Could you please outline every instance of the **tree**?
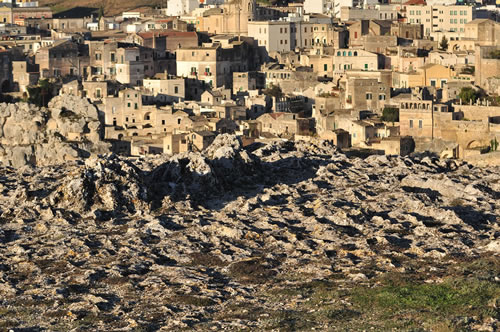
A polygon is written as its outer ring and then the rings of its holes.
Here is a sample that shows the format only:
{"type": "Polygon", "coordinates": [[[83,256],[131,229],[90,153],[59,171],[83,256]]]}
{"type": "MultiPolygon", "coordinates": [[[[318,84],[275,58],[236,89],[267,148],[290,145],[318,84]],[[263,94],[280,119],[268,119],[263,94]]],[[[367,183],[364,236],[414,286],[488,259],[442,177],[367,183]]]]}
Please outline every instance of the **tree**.
{"type": "Polygon", "coordinates": [[[444,36],[443,36],[441,41],[440,44],[440,48],[443,50],[447,50],[448,48],[448,41],[446,37],[444,36]]]}
{"type": "Polygon", "coordinates": [[[490,58],[493,59],[500,59],[500,50],[493,50],[495,51],[491,51],[489,55],[490,58]]]}
{"type": "Polygon", "coordinates": [[[493,151],[497,151],[499,143],[496,138],[496,137],[490,141],[491,150],[493,151]]]}
{"type": "Polygon", "coordinates": [[[383,109],[382,121],[388,122],[392,122],[392,123],[400,121],[399,120],[399,111],[397,108],[393,108],[387,107],[383,109]]]}
{"type": "Polygon", "coordinates": [[[458,95],[460,99],[461,99],[463,103],[468,104],[472,99],[472,104],[473,102],[474,104],[478,97],[478,94],[473,88],[469,87],[463,87],[458,95]]]}
{"type": "Polygon", "coordinates": [[[283,97],[283,93],[280,87],[276,85],[271,85],[271,86],[264,90],[263,89],[263,94],[264,94],[271,97],[279,98],[283,97]]]}
{"type": "Polygon", "coordinates": [[[40,107],[47,107],[48,103],[53,96],[52,93],[53,85],[46,79],[44,79],[39,81],[37,86],[32,86],[27,88],[29,95],[28,102],[36,105],[40,107]]]}

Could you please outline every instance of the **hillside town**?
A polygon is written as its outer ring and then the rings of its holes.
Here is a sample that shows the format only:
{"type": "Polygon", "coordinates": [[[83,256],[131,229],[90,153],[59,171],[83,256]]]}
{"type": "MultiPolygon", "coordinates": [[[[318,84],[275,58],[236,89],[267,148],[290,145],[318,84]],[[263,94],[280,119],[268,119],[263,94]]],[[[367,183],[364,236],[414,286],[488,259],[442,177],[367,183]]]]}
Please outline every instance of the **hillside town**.
{"type": "MultiPolygon", "coordinates": [[[[51,97],[68,95],[86,98],[97,107],[103,129],[102,138],[110,143],[115,153],[133,156],[201,151],[208,147],[218,135],[227,133],[238,135],[245,146],[254,142],[326,140],[350,153],[400,155],[428,151],[442,158],[455,158],[488,164],[500,164],[500,25],[500,3],[492,1],[475,2],[463,0],[364,0],[314,0],[273,2],[250,0],[167,0],[163,6],[135,8],[110,16],[104,8],[79,7],[61,11],[27,0],[3,0],[0,6],[0,85],[3,101],[26,101],[46,107],[51,97]]],[[[72,140],[84,140],[86,135],[73,135],[72,140]]]]}

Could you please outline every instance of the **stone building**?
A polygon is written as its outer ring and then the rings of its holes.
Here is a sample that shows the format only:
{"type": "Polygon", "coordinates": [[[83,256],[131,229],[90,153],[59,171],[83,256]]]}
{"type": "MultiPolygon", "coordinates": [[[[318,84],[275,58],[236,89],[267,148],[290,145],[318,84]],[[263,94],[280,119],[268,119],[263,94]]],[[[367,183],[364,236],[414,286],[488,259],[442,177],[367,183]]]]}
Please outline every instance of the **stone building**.
{"type": "Polygon", "coordinates": [[[298,67],[294,68],[273,63],[269,64],[262,65],[261,71],[265,77],[265,87],[275,86],[279,86],[284,93],[291,93],[305,90],[310,87],[314,87],[317,83],[317,74],[309,66],[305,67],[298,67]]]}
{"type": "Polygon", "coordinates": [[[196,18],[197,31],[205,31],[216,34],[226,34],[248,36],[248,22],[253,21],[256,17],[256,0],[225,0],[224,4],[219,8],[214,8],[204,13],[203,15],[196,18]]]}
{"type": "Polygon", "coordinates": [[[476,18],[476,11],[474,6],[452,5],[406,5],[406,22],[412,24],[422,24],[424,36],[430,37],[433,32],[437,31],[454,33],[458,37],[465,37],[465,24],[476,18]]]}
{"type": "Polygon", "coordinates": [[[391,86],[386,85],[374,78],[356,78],[352,77],[347,79],[345,97],[346,95],[345,104],[346,109],[373,110],[381,111],[390,100],[391,94],[390,95],[391,86]]]}
{"type": "Polygon", "coordinates": [[[481,149],[489,145],[490,140],[500,136],[500,107],[494,107],[486,105],[453,105],[453,112],[447,105],[441,104],[435,104],[431,101],[427,100],[423,100],[408,99],[400,101],[400,132],[402,136],[407,135],[411,136],[417,139],[437,140],[454,143],[457,147],[450,157],[463,158],[472,155],[481,153],[481,149]]]}
{"type": "Polygon", "coordinates": [[[500,45],[495,46],[477,46],[475,53],[475,84],[482,87],[487,87],[488,78],[492,77],[496,77],[500,76],[500,45]]]}
{"type": "Polygon", "coordinates": [[[233,94],[235,95],[239,93],[242,94],[248,93],[249,90],[253,90],[262,89],[265,87],[265,77],[262,73],[254,71],[248,72],[233,72],[233,94]]]}
{"type": "Polygon", "coordinates": [[[306,136],[312,134],[312,126],[311,119],[299,118],[298,114],[290,113],[268,113],[270,114],[265,114],[257,118],[257,120],[260,124],[260,133],[269,133],[278,136],[283,136],[287,137],[295,135],[302,135],[306,136]]]}
{"type": "Polygon", "coordinates": [[[113,41],[89,41],[87,43],[89,50],[89,65],[86,71],[88,79],[94,78],[103,79],[116,80],[124,84],[141,85],[144,77],[150,77],[154,76],[156,72],[155,62],[155,50],[150,48],[124,43],[113,41]]]}
{"type": "Polygon", "coordinates": [[[334,65],[334,74],[339,75],[344,73],[349,70],[363,70],[368,71],[375,70],[379,69],[379,57],[377,54],[369,52],[363,50],[349,49],[337,49],[335,53],[333,61],[334,65]]]}
{"type": "Polygon", "coordinates": [[[154,49],[159,52],[167,52],[165,51],[173,52],[180,48],[198,47],[198,36],[196,32],[192,31],[184,31],[162,30],[158,31],[152,30],[145,32],[140,32],[136,34],[129,35],[128,40],[142,46],[154,49]]]}
{"type": "Polygon", "coordinates": [[[36,65],[33,65],[26,61],[12,61],[12,78],[13,82],[12,89],[14,91],[23,92],[27,92],[27,87],[31,85],[35,85],[38,83],[40,76],[40,72],[36,65]]]}
{"type": "Polygon", "coordinates": [[[143,80],[143,86],[152,97],[153,102],[169,103],[182,101],[186,98],[185,83],[185,78],[173,77],[166,75],[161,75],[157,78],[148,78],[143,80]]]}
{"type": "Polygon", "coordinates": [[[45,78],[49,77],[68,76],[80,76],[83,71],[83,67],[82,63],[86,61],[80,56],[79,47],[76,43],[68,40],[58,40],[51,46],[40,48],[35,56],[35,63],[39,66],[41,77],[45,78]]]}
{"type": "Polygon", "coordinates": [[[177,66],[177,75],[189,78],[194,78],[203,81],[213,87],[232,87],[232,73],[253,70],[255,66],[252,46],[245,42],[233,41],[223,47],[220,43],[214,43],[209,46],[199,47],[182,48],[177,50],[177,58],[176,62],[177,66]]]}
{"type": "Polygon", "coordinates": [[[413,24],[398,22],[392,22],[390,29],[390,34],[399,38],[409,39],[413,40],[414,39],[423,39],[423,25],[419,24],[413,24]]]}
{"type": "Polygon", "coordinates": [[[333,23],[319,23],[304,21],[281,21],[252,21],[248,23],[248,35],[256,40],[259,46],[265,48],[268,53],[281,52],[288,52],[297,48],[312,48],[316,46],[329,46],[337,48],[347,47],[348,33],[344,26],[334,26],[333,23]]]}
{"type": "Polygon", "coordinates": [[[348,29],[349,33],[349,47],[363,47],[363,36],[369,35],[376,36],[381,36],[390,34],[392,22],[383,20],[359,20],[361,21],[356,21],[349,25],[348,29]]]}

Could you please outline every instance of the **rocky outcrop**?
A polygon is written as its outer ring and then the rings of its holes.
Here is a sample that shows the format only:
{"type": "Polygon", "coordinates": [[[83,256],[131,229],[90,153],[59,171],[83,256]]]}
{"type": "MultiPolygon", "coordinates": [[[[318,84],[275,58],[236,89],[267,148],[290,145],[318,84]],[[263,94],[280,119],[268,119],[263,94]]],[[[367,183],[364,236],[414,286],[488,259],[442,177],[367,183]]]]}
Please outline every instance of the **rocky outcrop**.
{"type": "MultiPolygon", "coordinates": [[[[221,134],[205,152],[127,160],[110,154],[60,166],[42,167],[0,168],[0,304],[11,323],[4,326],[45,328],[49,330],[158,329],[238,330],[250,326],[252,330],[280,329],[282,320],[272,323],[269,313],[286,315],[307,300],[309,317],[322,306],[340,306],[353,315],[349,297],[325,303],[322,296],[331,291],[338,297],[353,284],[368,283],[384,273],[411,273],[422,270],[435,284],[448,262],[498,254],[500,227],[498,221],[500,186],[497,168],[476,168],[464,162],[426,157],[371,156],[365,159],[349,158],[327,143],[283,142],[243,147],[236,137],[221,134]],[[310,285],[331,279],[339,286],[332,291],[325,288],[318,297],[311,298],[310,285]],[[291,303],[275,296],[276,287],[299,294],[291,303]],[[304,283],[308,285],[305,290],[295,290],[304,283]]],[[[483,315],[467,321],[493,328],[498,325],[498,317],[483,315]]],[[[336,330],[336,311],[329,310],[329,318],[316,329],[336,330]]],[[[485,272],[483,280],[494,278],[485,272]]]]}
{"type": "Polygon", "coordinates": [[[28,164],[40,166],[58,164],[87,156],[92,153],[101,153],[109,151],[108,145],[100,140],[101,126],[96,108],[85,99],[67,95],[54,97],[49,103],[48,108],[40,108],[27,103],[5,104],[0,104],[0,163],[18,168],[28,164]]]}

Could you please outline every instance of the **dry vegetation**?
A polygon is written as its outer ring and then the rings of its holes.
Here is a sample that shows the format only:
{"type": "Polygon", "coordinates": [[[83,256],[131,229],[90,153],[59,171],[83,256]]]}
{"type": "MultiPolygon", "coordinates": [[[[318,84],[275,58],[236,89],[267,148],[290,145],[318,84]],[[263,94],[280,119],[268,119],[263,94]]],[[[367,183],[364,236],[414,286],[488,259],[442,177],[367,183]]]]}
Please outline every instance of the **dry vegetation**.
{"type": "Polygon", "coordinates": [[[123,11],[145,6],[152,7],[158,6],[162,4],[162,0],[122,0],[124,1],[116,0],[98,1],[96,0],[41,0],[39,5],[49,6],[53,9],[54,13],[58,13],[75,7],[85,7],[98,8],[104,3],[105,15],[115,15],[119,14],[123,11]]]}

